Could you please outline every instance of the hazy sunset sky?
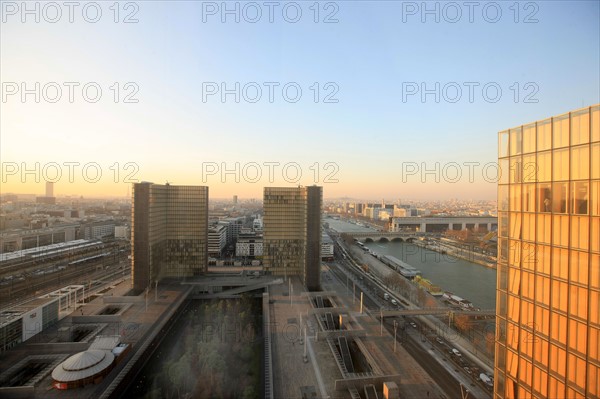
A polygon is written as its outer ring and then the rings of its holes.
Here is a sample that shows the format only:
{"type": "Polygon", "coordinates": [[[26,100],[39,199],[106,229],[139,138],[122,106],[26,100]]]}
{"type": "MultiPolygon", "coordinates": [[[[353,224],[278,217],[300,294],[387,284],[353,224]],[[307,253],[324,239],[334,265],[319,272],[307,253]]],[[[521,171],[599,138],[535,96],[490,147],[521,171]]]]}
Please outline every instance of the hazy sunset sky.
{"type": "MultiPolygon", "coordinates": [[[[39,3],[40,21],[22,13],[22,2],[3,2],[0,46],[2,93],[0,116],[0,156],[2,164],[2,193],[44,193],[44,173],[56,181],[55,195],[127,195],[127,175],[132,172],[131,180],[209,185],[211,197],[261,197],[264,185],[323,184],[325,197],[495,199],[496,187],[493,168],[484,176],[483,166],[497,159],[497,131],[600,102],[600,14],[598,1],[519,2],[518,13],[512,2],[499,2],[499,10],[482,1],[473,11],[471,23],[468,8],[454,9],[443,3],[427,2],[428,6],[440,8],[439,23],[433,15],[421,15],[422,2],[364,1],[321,2],[316,17],[314,2],[275,2],[272,24],[265,3],[227,2],[229,8],[241,10],[238,24],[233,14],[221,14],[222,2],[139,2],[121,3],[117,17],[112,2],[99,2],[101,13],[96,24],[83,19],[84,1],[74,10],[71,24],[67,7],[57,10],[39,3]],[[439,103],[434,96],[407,95],[407,89],[421,88],[422,81],[431,91],[440,82],[439,103]],[[222,102],[220,90],[223,81],[230,90],[240,83],[239,102],[229,93],[222,102]],[[98,86],[103,92],[96,103],[86,101],[81,90],[86,83],[91,101],[98,86]],[[35,82],[40,83],[38,104],[33,93],[21,98],[23,85],[35,92],[35,82]],[[233,169],[239,162],[239,183],[234,172],[221,177],[221,168],[233,169]],[[434,171],[423,176],[422,167],[433,170],[439,161],[439,184],[434,171]],[[24,168],[33,169],[39,163],[39,173],[22,174],[24,168]],[[273,101],[269,102],[269,86],[264,82],[273,82],[273,101]],[[56,86],[62,87],[62,96],[54,103],[56,86]],[[73,103],[66,82],[74,82],[73,103]],[[482,86],[491,83],[487,98],[482,93],[482,86]],[[256,86],[262,89],[262,97],[255,102],[256,86]],[[456,86],[462,87],[462,98],[456,100],[456,86]],[[457,177],[455,164],[461,166],[462,177],[457,177]],[[466,81],[474,88],[472,102],[466,81]],[[472,163],[473,180],[465,163],[472,163]],[[56,178],[56,165],[60,165],[61,178],[56,178]],[[70,180],[68,161],[74,163],[70,180]],[[123,23],[127,16],[139,22],[123,23]],[[286,99],[281,91],[289,83],[286,99]],[[295,179],[298,166],[303,177],[295,179]]],[[[87,6],[85,17],[93,21],[97,10],[87,6]]]]}

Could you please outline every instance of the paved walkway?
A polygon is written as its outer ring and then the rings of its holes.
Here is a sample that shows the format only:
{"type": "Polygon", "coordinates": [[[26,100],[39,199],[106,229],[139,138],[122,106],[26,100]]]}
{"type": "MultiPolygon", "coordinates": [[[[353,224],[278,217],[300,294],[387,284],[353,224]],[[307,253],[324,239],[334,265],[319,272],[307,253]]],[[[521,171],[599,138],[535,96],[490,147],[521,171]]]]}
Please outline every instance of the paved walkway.
{"type": "Polygon", "coordinates": [[[326,343],[315,341],[314,336],[316,329],[316,323],[313,317],[307,317],[308,310],[312,308],[308,297],[302,297],[301,293],[304,289],[298,278],[292,277],[292,296],[289,295],[289,284],[287,280],[283,285],[271,286],[269,292],[271,303],[271,317],[273,358],[274,398],[302,398],[301,387],[313,387],[319,397],[335,397],[333,390],[333,382],[341,377],[336,364],[326,343]],[[300,343],[301,332],[306,327],[310,347],[300,343]],[[303,357],[305,350],[307,351],[309,362],[304,364],[303,357]]]}

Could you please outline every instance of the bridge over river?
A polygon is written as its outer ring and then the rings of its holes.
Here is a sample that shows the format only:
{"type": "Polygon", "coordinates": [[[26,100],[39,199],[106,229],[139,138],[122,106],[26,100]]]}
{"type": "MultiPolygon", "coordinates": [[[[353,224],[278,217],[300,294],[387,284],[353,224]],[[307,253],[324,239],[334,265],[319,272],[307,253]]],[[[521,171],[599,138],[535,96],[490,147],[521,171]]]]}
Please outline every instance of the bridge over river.
{"type": "Polygon", "coordinates": [[[425,237],[429,237],[431,238],[440,236],[440,234],[432,233],[427,233],[410,231],[392,232],[388,232],[375,231],[371,232],[354,232],[344,233],[360,241],[366,242],[371,241],[394,241],[411,242],[425,237]]]}

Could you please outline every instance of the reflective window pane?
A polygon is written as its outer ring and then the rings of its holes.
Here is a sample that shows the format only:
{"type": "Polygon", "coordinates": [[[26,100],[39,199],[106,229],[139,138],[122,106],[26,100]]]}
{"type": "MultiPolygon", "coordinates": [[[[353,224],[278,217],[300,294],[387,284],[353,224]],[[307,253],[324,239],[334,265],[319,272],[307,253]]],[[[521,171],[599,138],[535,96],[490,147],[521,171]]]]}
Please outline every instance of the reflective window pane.
{"type": "Polygon", "coordinates": [[[587,366],[588,371],[587,376],[588,376],[587,383],[588,397],[596,397],[600,396],[600,367],[597,366],[589,362],[587,366]]]}
{"type": "Polygon", "coordinates": [[[542,243],[549,244],[551,241],[551,217],[552,216],[548,215],[541,214],[537,216],[537,239],[538,243],[542,243]]]}
{"type": "Polygon", "coordinates": [[[523,127],[523,153],[530,153],[535,152],[536,146],[536,127],[535,123],[523,127]]]}
{"type": "Polygon", "coordinates": [[[510,132],[510,154],[511,156],[518,155],[522,153],[522,131],[520,127],[519,128],[511,129],[510,132]]]}
{"type": "Polygon", "coordinates": [[[499,158],[507,157],[509,154],[509,135],[508,131],[504,131],[506,132],[500,132],[499,135],[499,141],[498,145],[499,151],[499,158]]]}
{"type": "Polygon", "coordinates": [[[599,179],[600,177],[600,143],[596,143],[591,146],[591,178],[594,179],[599,179]]]}
{"type": "Polygon", "coordinates": [[[506,212],[499,212],[498,219],[498,225],[499,237],[508,237],[508,213],[506,212]]]}
{"type": "Polygon", "coordinates": [[[553,169],[552,167],[553,173],[552,179],[555,181],[568,180],[569,178],[569,150],[567,149],[553,151],[553,157],[552,161],[553,169]]]}
{"type": "Polygon", "coordinates": [[[520,211],[521,209],[521,203],[522,199],[521,190],[521,185],[519,184],[512,184],[514,185],[510,185],[510,210],[515,211],[520,211]]]}
{"type": "Polygon", "coordinates": [[[568,195],[568,183],[552,183],[552,197],[551,199],[552,203],[551,209],[552,207],[552,212],[557,213],[567,213],[568,195]]]}
{"type": "MultiPolygon", "coordinates": [[[[550,275],[551,248],[546,245],[537,245],[536,252],[536,261],[537,269],[536,269],[539,274],[550,275]]],[[[551,219],[549,216],[544,216],[540,219],[551,219]]],[[[538,216],[538,221],[540,218],[538,216]]]]}
{"type": "Polygon", "coordinates": [[[596,254],[590,254],[590,279],[589,284],[590,288],[600,289],[600,255],[596,254]]]}
{"type": "Polygon", "coordinates": [[[501,211],[507,211],[509,208],[509,186],[507,185],[499,185],[498,188],[498,210],[501,211]]]}
{"type": "Polygon", "coordinates": [[[600,292],[596,291],[590,291],[589,312],[589,322],[597,326],[600,326],[600,292]]]}
{"type": "Polygon", "coordinates": [[[502,184],[507,184],[509,181],[510,172],[509,167],[509,160],[507,159],[503,159],[499,160],[499,169],[498,173],[500,174],[499,179],[499,183],[502,184]]]}
{"type": "Polygon", "coordinates": [[[571,115],[571,145],[583,144],[589,142],[589,129],[590,125],[589,110],[587,109],[582,111],[576,112],[571,115]]]}
{"type": "Polygon", "coordinates": [[[569,145],[569,115],[564,115],[553,119],[553,148],[557,148],[564,147],[569,145]]]}
{"type": "Polygon", "coordinates": [[[538,201],[537,212],[551,212],[552,210],[551,203],[552,205],[552,191],[551,187],[552,187],[550,183],[542,183],[537,185],[538,189],[537,197],[538,201]]]}
{"type": "Polygon", "coordinates": [[[550,278],[543,276],[536,276],[536,302],[543,305],[548,306],[550,303],[550,278]]]}
{"type": "Polygon", "coordinates": [[[570,270],[570,274],[571,282],[577,284],[588,285],[589,258],[589,254],[587,252],[579,251],[571,251],[570,270]]]}
{"type": "Polygon", "coordinates": [[[591,142],[596,142],[600,141],[600,106],[594,106],[596,107],[592,107],[591,116],[592,121],[591,122],[591,142]]]}
{"type": "Polygon", "coordinates": [[[583,182],[572,182],[572,213],[580,215],[587,215],[589,210],[588,208],[589,204],[589,185],[587,181],[583,182]]]}
{"type": "Polygon", "coordinates": [[[535,212],[535,194],[536,184],[525,184],[522,186],[523,192],[523,211],[528,212],[535,212]]]}
{"type": "Polygon", "coordinates": [[[550,121],[549,120],[542,122],[538,123],[537,130],[537,151],[547,150],[552,148],[552,135],[551,130],[552,126],[550,121]]]}
{"type": "Polygon", "coordinates": [[[546,182],[551,181],[552,177],[552,156],[551,152],[537,153],[537,163],[536,167],[537,173],[537,181],[542,182],[546,182]]]}
{"type": "Polygon", "coordinates": [[[573,180],[588,179],[589,177],[590,164],[589,161],[589,151],[590,147],[587,145],[582,146],[574,147],[571,150],[571,179],[573,180]]]}
{"type": "Polygon", "coordinates": [[[510,157],[510,168],[509,183],[521,183],[523,179],[523,172],[524,170],[522,160],[522,156],[510,157]]]}
{"type": "Polygon", "coordinates": [[[523,216],[522,226],[523,232],[523,239],[529,241],[534,242],[536,238],[535,236],[536,226],[536,221],[535,214],[530,214],[524,213],[523,216]]]}
{"type": "Polygon", "coordinates": [[[567,281],[569,274],[569,256],[568,249],[558,248],[555,247],[553,250],[552,263],[552,277],[561,279],[567,281]]]}
{"type": "Polygon", "coordinates": [[[592,215],[596,216],[600,216],[600,181],[596,180],[591,182],[590,205],[590,211],[592,215]]]}
{"type": "Polygon", "coordinates": [[[573,216],[571,219],[571,247],[578,249],[583,249],[587,250],[589,246],[589,223],[590,221],[588,217],[580,216],[573,216]]]}
{"type": "Polygon", "coordinates": [[[592,217],[590,220],[591,229],[590,240],[590,250],[594,252],[600,252],[600,217],[592,217]]]}
{"type": "Polygon", "coordinates": [[[552,244],[558,246],[568,247],[569,243],[569,216],[553,215],[553,228],[552,232],[553,237],[552,244]]]}
{"type": "Polygon", "coordinates": [[[532,155],[527,155],[523,156],[522,174],[522,178],[523,182],[537,182],[538,168],[535,154],[530,154],[532,155]]]}

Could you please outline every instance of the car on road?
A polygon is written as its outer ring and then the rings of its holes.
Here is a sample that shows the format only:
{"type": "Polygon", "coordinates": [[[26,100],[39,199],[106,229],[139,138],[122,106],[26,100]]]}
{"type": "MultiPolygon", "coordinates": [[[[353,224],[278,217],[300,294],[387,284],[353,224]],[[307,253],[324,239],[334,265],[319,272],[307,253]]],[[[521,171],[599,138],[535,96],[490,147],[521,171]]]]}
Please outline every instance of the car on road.
{"type": "Polygon", "coordinates": [[[460,352],[457,349],[453,348],[452,347],[452,352],[455,356],[460,357],[462,356],[460,352]]]}
{"type": "Polygon", "coordinates": [[[480,379],[484,384],[488,390],[489,391],[491,391],[493,388],[493,377],[490,376],[484,373],[480,373],[479,377],[480,379]]]}
{"type": "Polygon", "coordinates": [[[416,323],[412,322],[410,324],[413,328],[417,328],[417,327],[416,323]]]}
{"type": "Polygon", "coordinates": [[[436,341],[440,344],[443,344],[444,343],[442,339],[440,337],[436,337],[436,341]]]}

